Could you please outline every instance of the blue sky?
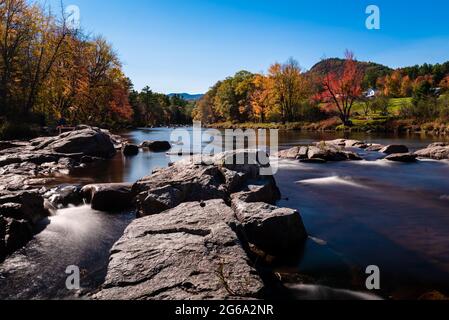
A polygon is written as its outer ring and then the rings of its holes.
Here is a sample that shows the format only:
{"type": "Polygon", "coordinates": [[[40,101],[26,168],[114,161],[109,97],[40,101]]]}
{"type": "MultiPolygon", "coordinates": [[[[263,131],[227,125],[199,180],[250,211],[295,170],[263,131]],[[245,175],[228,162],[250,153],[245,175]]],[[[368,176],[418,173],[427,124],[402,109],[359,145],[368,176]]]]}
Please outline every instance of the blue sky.
{"type": "MultiPolygon", "coordinates": [[[[346,49],[354,51],[358,59],[378,62],[394,67],[417,64],[449,61],[449,26],[447,22],[449,0],[435,0],[418,3],[414,1],[360,0],[295,0],[124,0],[65,0],[64,5],[77,5],[80,9],[82,27],[91,34],[103,34],[113,45],[123,63],[125,72],[132,80],[137,90],[148,84],[153,90],[164,93],[177,92],[203,93],[217,81],[243,69],[255,72],[263,72],[272,62],[282,62],[291,57],[297,59],[302,67],[307,69],[324,57],[341,57],[346,49]],[[365,26],[365,8],[371,4],[378,5],[381,13],[381,30],[367,30],[365,26]]],[[[56,8],[60,0],[46,0],[56,8]]]]}

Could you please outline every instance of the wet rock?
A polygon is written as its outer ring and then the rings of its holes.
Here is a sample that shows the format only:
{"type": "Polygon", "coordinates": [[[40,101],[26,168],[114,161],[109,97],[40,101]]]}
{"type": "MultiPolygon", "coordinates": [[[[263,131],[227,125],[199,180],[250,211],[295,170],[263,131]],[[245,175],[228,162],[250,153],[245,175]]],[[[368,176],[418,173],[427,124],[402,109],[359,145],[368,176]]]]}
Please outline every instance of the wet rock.
{"type": "Polygon", "coordinates": [[[373,144],[369,145],[366,149],[366,151],[374,152],[378,152],[384,148],[385,148],[385,146],[378,144],[373,144]]]}
{"type": "Polygon", "coordinates": [[[81,186],[60,186],[50,190],[46,192],[44,196],[54,207],[58,208],[62,208],[67,207],[71,205],[77,206],[83,204],[83,194],[81,191],[81,186]]]}
{"type": "MultiPolygon", "coordinates": [[[[14,212],[15,216],[7,216],[19,220],[24,220],[28,221],[33,224],[38,222],[49,215],[48,211],[44,207],[44,198],[40,195],[38,191],[17,191],[15,192],[0,192],[0,206],[5,205],[5,204],[9,206],[8,210],[4,211],[0,210],[0,211],[3,216],[7,212],[14,212]],[[20,209],[13,211],[9,211],[11,208],[11,204],[15,204],[20,205],[20,209]]],[[[19,207],[14,207],[16,209],[19,207]]]]}
{"type": "Polygon", "coordinates": [[[44,208],[44,200],[37,191],[22,191],[12,192],[2,191],[0,194],[0,262],[8,255],[27,244],[32,239],[33,233],[33,229],[39,221],[49,216],[49,212],[44,208]]]}
{"type": "Polygon", "coordinates": [[[153,152],[165,152],[171,149],[172,147],[169,141],[145,141],[141,143],[140,147],[148,149],[153,152]]]}
{"type": "Polygon", "coordinates": [[[409,148],[403,145],[390,145],[381,149],[379,152],[382,153],[390,155],[392,154],[409,153],[409,148]]]}
{"type": "Polygon", "coordinates": [[[31,223],[24,220],[18,220],[10,218],[7,218],[0,216],[0,263],[9,255],[13,253],[24,246],[32,239],[33,235],[33,227],[31,223]]]}
{"type": "Polygon", "coordinates": [[[126,156],[135,156],[139,154],[139,147],[136,145],[132,144],[128,144],[124,147],[123,152],[123,154],[126,156]]]}
{"type": "Polygon", "coordinates": [[[186,203],[157,215],[150,216],[135,220],[127,229],[124,235],[113,247],[106,280],[102,288],[93,298],[103,300],[194,300],[259,298],[263,286],[263,282],[252,267],[236,235],[229,225],[234,221],[233,212],[222,200],[205,201],[202,207],[199,202],[186,203]]]}
{"type": "Polygon", "coordinates": [[[120,212],[133,207],[133,199],[132,184],[122,183],[113,183],[109,184],[96,184],[88,185],[82,188],[81,192],[86,200],[91,204],[92,209],[107,212],[120,212]]]}
{"type": "Polygon", "coordinates": [[[396,162],[413,163],[417,161],[417,157],[415,154],[409,153],[402,153],[400,154],[394,154],[390,155],[385,158],[387,160],[396,162]]]}
{"type": "Polygon", "coordinates": [[[445,145],[445,143],[439,143],[435,144],[431,144],[426,148],[415,152],[415,155],[420,158],[425,158],[437,160],[444,160],[449,159],[449,145],[445,145]]]}
{"type": "Polygon", "coordinates": [[[248,203],[238,200],[234,200],[232,206],[245,236],[248,242],[270,255],[278,257],[294,257],[299,255],[308,236],[300,215],[296,210],[276,207],[265,203],[248,203]]]}

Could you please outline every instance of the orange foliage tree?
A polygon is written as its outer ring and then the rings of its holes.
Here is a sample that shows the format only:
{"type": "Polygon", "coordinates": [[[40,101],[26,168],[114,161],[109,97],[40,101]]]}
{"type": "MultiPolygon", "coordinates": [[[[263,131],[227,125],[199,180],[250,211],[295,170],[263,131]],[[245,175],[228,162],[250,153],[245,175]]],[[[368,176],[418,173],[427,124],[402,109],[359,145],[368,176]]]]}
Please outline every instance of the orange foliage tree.
{"type": "Polygon", "coordinates": [[[335,72],[327,72],[321,79],[320,83],[323,90],[319,95],[319,99],[326,104],[326,107],[331,110],[337,111],[340,119],[344,125],[351,125],[350,117],[352,108],[355,102],[362,95],[362,83],[364,75],[362,71],[358,68],[357,63],[352,52],[348,51],[344,54],[346,58],[342,74],[338,74],[335,72]]]}

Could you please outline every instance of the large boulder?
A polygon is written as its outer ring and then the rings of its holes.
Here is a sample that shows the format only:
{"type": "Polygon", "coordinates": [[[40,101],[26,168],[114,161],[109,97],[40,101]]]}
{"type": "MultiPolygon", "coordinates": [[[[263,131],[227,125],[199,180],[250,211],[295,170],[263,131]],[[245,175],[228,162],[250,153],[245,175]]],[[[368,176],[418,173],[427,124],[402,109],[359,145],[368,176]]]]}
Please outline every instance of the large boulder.
{"type": "Polygon", "coordinates": [[[164,152],[169,151],[172,147],[169,141],[145,141],[141,143],[140,147],[148,149],[153,152],[164,152]]]}
{"type": "Polygon", "coordinates": [[[317,144],[317,146],[313,146],[309,147],[308,152],[308,159],[313,160],[315,159],[336,162],[340,161],[355,160],[361,160],[361,157],[356,154],[355,152],[345,151],[334,146],[325,144],[317,144]]]}
{"type": "Polygon", "coordinates": [[[203,203],[195,202],[186,203],[160,214],[137,219],[127,228],[124,235],[113,247],[105,283],[102,288],[93,298],[102,300],[181,300],[238,299],[259,298],[264,284],[251,265],[235,233],[229,225],[234,222],[233,211],[221,200],[211,200],[203,203]]]}
{"type": "Polygon", "coordinates": [[[85,156],[89,156],[105,158],[110,158],[115,154],[116,150],[110,136],[105,132],[99,129],[87,127],[81,130],[78,130],[61,134],[57,137],[45,138],[39,138],[31,142],[35,149],[36,150],[43,150],[63,154],[81,154],[85,156]]]}
{"type": "Polygon", "coordinates": [[[81,192],[86,200],[91,203],[92,209],[107,212],[120,212],[130,208],[132,208],[134,195],[132,191],[132,184],[124,183],[114,183],[110,184],[96,184],[88,185],[82,188],[81,192]]]}
{"type": "Polygon", "coordinates": [[[449,143],[435,143],[430,145],[426,148],[421,150],[415,152],[416,157],[425,158],[437,160],[444,160],[449,159],[449,143]]]}
{"type": "Polygon", "coordinates": [[[139,216],[144,216],[159,213],[170,208],[172,208],[183,202],[197,201],[215,199],[224,199],[227,194],[224,183],[225,179],[217,166],[197,164],[190,162],[176,163],[173,167],[160,170],[155,173],[136,182],[133,187],[133,191],[137,196],[137,207],[139,216]]]}
{"type": "Polygon", "coordinates": [[[247,241],[266,253],[273,256],[282,257],[297,257],[300,253],[308,236],[300,215],[296,210],[285,208],[281,208],[264,203],[247,203],[235,198],[232,203],[233,208],[247,241]]]}
{"type": "Polygon", "coordinates": [[[386,157],[385,159],[390,161],[397,162],[409,163],[413,163],[417,161],[417,157],[415,154],[411,153],[403,153],[399,154],[393,154],[386,157]]]}
{"type": "Polygon", "coordinates": [[[389,145],[379,150],[380,153],[383,153],[388,155],[395,154],[405,153],[409,153],[409,148],[403,145],[389,145]]]}
{"type": "Polygon", "coordinates": [[[184,202],[203,201],[214,199],[221,199],[228,200],[231,194],[242,191],[250,184],[255,185],[259,184],[265,186],[260,193],[267,197],[262,201],[273,202],[274,197],[279,197],[280,193],[272,176],[260,174],[262,169],[270,169],[268,164],[263,165],[259,163],[260,158],[254,153],[243,151],[234,151],[220,154],[213,157],[195,157],[178,162],[168,168],[159,170],[155,173],[136,182],[133,187],[133,191],[136,195],[138,215],[143,216],[155,214],[174,207],[184,202]]]}

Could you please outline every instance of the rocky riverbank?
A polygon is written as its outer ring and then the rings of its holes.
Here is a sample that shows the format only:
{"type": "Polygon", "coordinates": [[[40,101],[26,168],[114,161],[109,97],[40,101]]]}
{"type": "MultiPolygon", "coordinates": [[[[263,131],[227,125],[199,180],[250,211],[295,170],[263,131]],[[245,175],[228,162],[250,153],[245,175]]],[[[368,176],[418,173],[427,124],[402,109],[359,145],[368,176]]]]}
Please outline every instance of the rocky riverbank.
{"type": "Polygon", "coordinates": [[[52,210],[58,205],[66,206],[70,203],[80,204],[83,200],[76,197],[76,187],[62,187],[52,191],[48,189],[58,176],[68,174],[72,169],[83,167],[90,163],[111,158],[124,143],[121,137],[113,135],[106,130],[84,126],[80,126],[75,131],[62,134],[55,137],[42,137],[26,142],[0,142],[0,261],[13,252],[26,244],[32,238],[38,223],[50,215],[52,210]]]}
{"type": "Polygon", "coordinates": [[[300,162],[315,163],[321,163],[341,161],[357,161],[365,159],[361,154],[373,153],[377,153],[376,159],[383,159],[394,162],[411,163],[419,161],[420,159],[449,160],[449,143],[440,142],[431,144],[426,148],[412,153],[406,145],[386,145],[374,144],[356,140],[336,139],[338,140],[322,141],[310,146],[299,146],[284,150],[279,152],[276,156],[282,159],[300,160],[300,162]]]}
{"type": "MultiPolygon", "coordinates": [[[[56,209],[88,202],[94,210],[112,213],[135,210],[137,219],[130,225],[111,251],[110,264],[104,284],[88,297],[96,299],[255,299],[294,294],[283,285],[272,272],[272,264],[298,262],[308,235],[298,211],[275,206],[281,196],[274,177],[261,175],[262,166],[257,159],[266,155],[256,151],[233,151],[210,157],[192,156],[173,164],[131,184],[122,183],[83,185],[55,185],[55,177],[69,173],[71,169],[87,166],[93,162],[108,159],[120,150],[127,156],[132,156],[142,148],[157,152],[165,152],[171,148],[168,142],[149,141],[133,146],[105,130],[81,126],[78,130],[55,137],[40,138],[27,142],[0,142],[0,260],[27,244],[42,223],[56,209]],[[237,159],[245,159],[238,165],[237,159]]],[[[354,140],[339,139],[321,142],[308,146],[299,146],[279,152],[278,157],[312,163],[324,163],[336,161],[361,161],[369,153],[377,154],[376,159],[403,162],[415,162],[423,158],[439,160],[449,159],[449,143],[436,143],[423,150],[412,152],[405,146],[397,145],[386,146],[354,140]]]]}

